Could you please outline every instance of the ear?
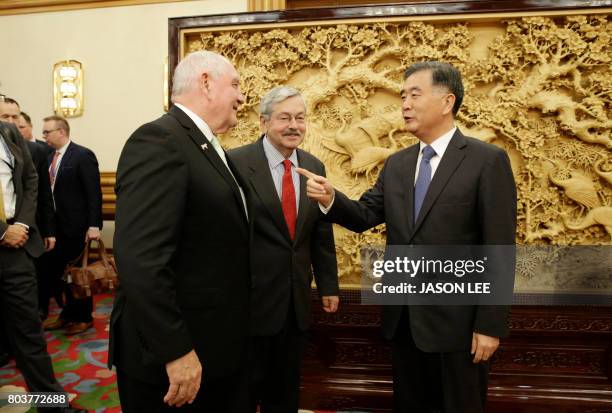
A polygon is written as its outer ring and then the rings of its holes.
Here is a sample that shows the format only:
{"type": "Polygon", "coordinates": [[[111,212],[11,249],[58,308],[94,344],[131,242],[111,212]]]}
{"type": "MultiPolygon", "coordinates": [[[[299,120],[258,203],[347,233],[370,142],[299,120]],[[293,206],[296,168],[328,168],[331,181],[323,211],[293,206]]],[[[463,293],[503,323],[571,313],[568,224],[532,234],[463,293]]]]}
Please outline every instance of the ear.
{"type": "Polygon", "coordinates": [[[199,81],[200,85],[200,89],[204,94],[208,94],[208,93],[210,89],[210,83],[211,79],[209,73],[205,72],[203,72],[200,77],[199,81]]]}
{"type": "Polygon", "coordinates": [[[267,127],[266,122],[267,122],[263,116],[261,116],[259,117],[260,123],[260,128],[263,133],[267,133],[267,127]]]}
{"type": "Polygon", "coordinates": [[[443,99],[444,103],[443,112],[444,115],[452,114],[452,112],[455,102],[456,98],[454,94],[448,93],[443,99]]]}

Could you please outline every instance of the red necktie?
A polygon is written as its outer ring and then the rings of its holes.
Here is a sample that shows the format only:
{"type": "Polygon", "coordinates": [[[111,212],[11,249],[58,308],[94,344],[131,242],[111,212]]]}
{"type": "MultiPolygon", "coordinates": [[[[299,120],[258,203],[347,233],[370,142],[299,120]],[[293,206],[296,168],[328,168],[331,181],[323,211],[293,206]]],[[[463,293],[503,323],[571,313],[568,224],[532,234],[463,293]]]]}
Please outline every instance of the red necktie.
{"type": "Polygon", "coordinates": [[[295,228],[297,212],[296,209],[296,199],[295,190],[292,177],[291,168],[291,160],[284,160],[283,163],[285,169],[282,180],[282,194],[281,201],[283,213],[292,241],[295,236],[295,228]]]}
{"type": "Polygon", "coordinates": [[[57,166],[57,161],[60,154],[60,152],[56,151],[52,160],[52,162],[50,166],[49,171],[50,183],[52,187],[54,184],[57,172],[56,168],[57,166]]]}

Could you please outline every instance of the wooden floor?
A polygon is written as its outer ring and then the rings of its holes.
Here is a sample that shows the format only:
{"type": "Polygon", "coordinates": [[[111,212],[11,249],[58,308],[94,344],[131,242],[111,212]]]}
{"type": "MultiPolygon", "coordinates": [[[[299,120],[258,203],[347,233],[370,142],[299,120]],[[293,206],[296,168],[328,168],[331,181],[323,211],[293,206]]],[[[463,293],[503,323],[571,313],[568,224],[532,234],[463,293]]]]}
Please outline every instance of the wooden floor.
{"type": "MultiPolygon", "coordinates": [[[[511,311],[511,337],[504,341],[492,362],[487,411],[495,413],[612,413],[612,307],[561,306],[516,306],[511,311]]],[[[390,346],[380,336],[378,308],[361,305],[353,292],[342,292],[341,311],[335,315],[323,314],[318,303],[313,302],[313,323],[303,368],[302,407],[311,409],[332,410],[357,410],[377,412],[391,411],[392,401],[391,356],[390,346]]]]}

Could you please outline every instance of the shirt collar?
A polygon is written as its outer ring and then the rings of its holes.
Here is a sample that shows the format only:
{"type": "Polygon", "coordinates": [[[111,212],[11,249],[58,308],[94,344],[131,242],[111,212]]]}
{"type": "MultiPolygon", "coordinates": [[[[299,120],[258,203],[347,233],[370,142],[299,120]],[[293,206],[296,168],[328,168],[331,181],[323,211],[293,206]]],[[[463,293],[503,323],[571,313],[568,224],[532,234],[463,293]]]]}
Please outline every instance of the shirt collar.
{"type": "MultiPolygon", "coordinates": [[[[264,152],[268,161],[269,165],[271,169],[275,168],[285,160],[285,158],[270,142],[266,134],[265,136],[264,134],[263,143],[264,152]]],[[[294,167],[298,167],[297,151],[295,149],[287,159],[291,161],[294,167]]]]}
{"type": "Polygon", "coordinates": [[[65,153],[67,149],[71,142],[70,138],[66,143],[65,145],[64,145],[60,148],[55,151],[58,152],[59,152],[62,157],[65,153]]]}
{"type": "MultiPolygon", "coordinates": [[[[453,126],[453,128],[444,134],[434,140],[430,145],[434,150],[437,156],[442,157],[458,127],[453,126]]],[[[423,152],[421,151],[428,145],[421,141],[420,142],[419,154],[423,152]]]]}
{"type": "Polygon", "coordinates": [[[178,103],[174,103],[174,105],[183,111],[195,124],[201,132],[205,135],[208,140],[217,139],[215,135],[212,131],[208,124],[200,117],[192,111],[183,105],[178,103]]]}

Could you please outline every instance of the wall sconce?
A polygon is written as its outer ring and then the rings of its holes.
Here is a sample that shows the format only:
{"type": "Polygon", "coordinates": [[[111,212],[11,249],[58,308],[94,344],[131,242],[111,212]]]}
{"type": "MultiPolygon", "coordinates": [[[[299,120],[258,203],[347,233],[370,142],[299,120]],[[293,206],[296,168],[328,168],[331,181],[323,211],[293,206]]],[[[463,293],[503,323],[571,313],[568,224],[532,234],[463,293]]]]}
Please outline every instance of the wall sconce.
{"type": "Polygon", "coordinates": [[[83,68],[80,62],[73,60],[66,60],[55,64],[53,70],[54,111],[57,115],[65,117],[76,117],[82,115],[83,111],[83,68]]]}

